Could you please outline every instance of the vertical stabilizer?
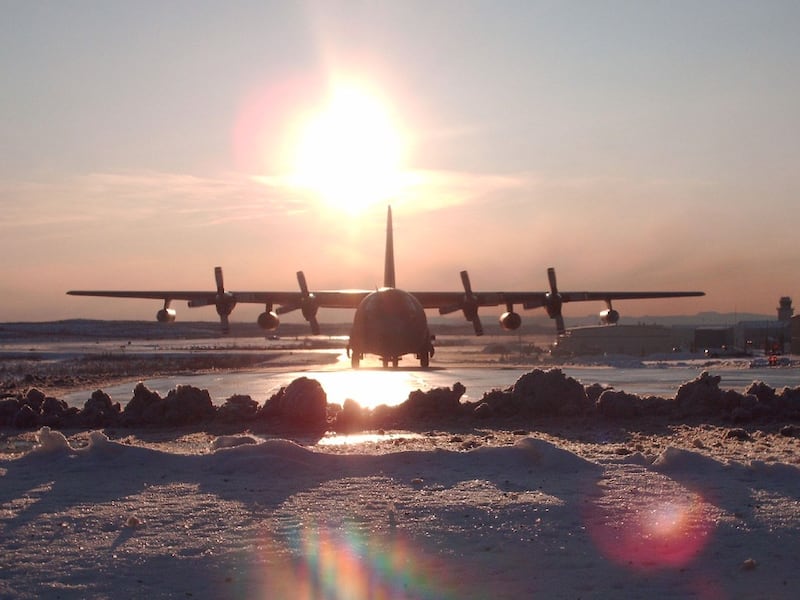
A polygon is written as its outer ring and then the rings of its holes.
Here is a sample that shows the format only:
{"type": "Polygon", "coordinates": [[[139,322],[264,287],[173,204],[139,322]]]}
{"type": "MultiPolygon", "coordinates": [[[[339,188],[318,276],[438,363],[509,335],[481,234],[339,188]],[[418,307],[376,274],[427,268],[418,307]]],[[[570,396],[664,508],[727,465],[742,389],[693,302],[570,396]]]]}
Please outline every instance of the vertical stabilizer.
{"type": "Polygon", "coordinates": [[[393,246],[393,236],[392,217],[391,206],[389,206],[387,216],[386,245],[385,258],[384,287],[391,288],[395,288],[395,272],[393,246]]]}

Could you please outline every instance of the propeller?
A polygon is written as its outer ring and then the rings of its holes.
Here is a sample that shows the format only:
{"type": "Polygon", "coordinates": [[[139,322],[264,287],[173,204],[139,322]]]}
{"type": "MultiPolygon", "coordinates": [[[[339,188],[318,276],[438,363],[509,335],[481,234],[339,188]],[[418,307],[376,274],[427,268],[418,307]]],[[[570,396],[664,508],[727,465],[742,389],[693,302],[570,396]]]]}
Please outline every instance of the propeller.
{"type": "Polygon", "coordinates": [[[295,310],[300,309],[305,319],[310,325],[314,335],[320,334],[320,328],[316,316],[319,307],[318,302],[314,294],[309,292],[305,276],[302,270],[296,273],[301,295],[298,301],[278,307],[276,311],[278,315],[287,313],[295,310]]]}
{"type": "Polygon", "coordinates": [[[467,270],[462,270],[460,274],[465,293],[463,298],[458,304],[446,307],[441,307],[438,312],[443,315],[461,310],[468,321],[472,322],[476,336],[483,336],[483,328],[478,314],[479,302],[472,290],[470,279],[467,270]]]}
{"type": "Polygon", "coordinates": [[[224,284],[222,268],[218,266],[214,270],[217,292],[215,302],[216,309],[221,321],[222,331],[226,334],[230,332],[229,316],[236,304],[235,297],[230,293],[226,293],[224,289],[224,284]]]}
{"type": "Polygon", "coordinates": [[[550,292],[545,295],[545,307],[550,318],[555,319],[558,334],[562,336],[565,332],[565,326],[562,311],[563,300],[558,291],[555,270],[552,266],[547,269],[548,280],[550,288],[550,292]]]}

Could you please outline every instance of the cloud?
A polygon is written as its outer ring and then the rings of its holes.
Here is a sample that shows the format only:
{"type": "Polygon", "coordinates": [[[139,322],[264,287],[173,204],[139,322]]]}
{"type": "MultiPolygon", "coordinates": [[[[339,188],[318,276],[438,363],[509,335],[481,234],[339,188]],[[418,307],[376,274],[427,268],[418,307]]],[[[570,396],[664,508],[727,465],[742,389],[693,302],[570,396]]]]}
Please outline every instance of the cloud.
{"type": "Polygon", "coordinates": [[[17,230],[21,228],[34,229],[61,226],[70,228],[81,224],[105,224],[121,219],[129,223],[137,221],[172,219],[194,226],[210,226],[226,221],[260,219],[301,209],[302,205],[293,197],[280,194],[241,174],[228,174],[215,177],[202,177],[193,175],[152,171],[95,173],[39,182],[0,181],[0,197],[7,209],[0,228],[17,230]]]}
{"type": "MultiPolygon", "coordinates": [[[[739,191],[713,181],[606,177],[556,177],[533,172],[506,173],[418,170],[407,173],[404,193],[394,200],[396,253],[403,286],[436,289],[458,284],[457,271],[466,267],[481,288],[537,289],[546,285],[545,268],[555,266],[565,287],[590,289],[705,289],[711,298],[737,297],[738,306],[756,305],[766,295],[770,310],[777,294],[791,294],[791,274],[798,255],[789,232],[793,223],[778,212],[767,220],[760,205],[730,210],[731,196],[739,191]],[[743,274],[758,285],[741,287],[743,274]]],[[[197,275],[220,263],[240,287],[282,287],[293,284],[295,269],[305,268],[318,287],[369,286],[379,277],[383,243],[383,208],[376,205],[359,219],[342,215],[278,175],[225,173],[209,176],[151,171],[120,171],[37,181],[0,181],[0,199],[5,209],[0,225],[0,254],[15,257],[11,276],[53,278],[49,271],[68,271],[75,282],[77,266],[92,264],[91,272],[101,287],[123,267],[131,272],[165,274],[178,286],[193,286],[197,275]]],[[[126,274],[126,285],[136,285],[138,276],[126,274]]]]}
{"type": "MultiPolygon", "coordinates": [[[[29,228],[105,223],[118,219],[136,221],[174,219],[176,223],[194,227],[213,226],[233,221],[265,220],[304,213],[319,208],[319,199],[292,184],[291,178],[280,174],[258,175],[231,173],[209,176],[152,171],[122,171],[88,174],[36,182],[0,181],[0,197],[7,209],[0,227],[29,228]]],[[[402,189],[391,203],[408,214],[436,211],[459,206],[482,206],[490,202],[496,208],[530,205],[540,215],[567,203],[591,216],[610,212],[617,218],[624,218],[626,213],[639,213],[643,199],[661,200],[659,213],[669,212],[672,205],[679,211],[683,201],[668,201],[685,193],[685,185],[674,182],[589,178],[548,178],[536,173],[477,173],[440,170],[415,170],[404,173],[402,189]]],[[[694,187],[709,185],[699,182],[694,187]]]]}
{"type": "Polygon", "coordinates": [[[420,170],[407,173],[403,192],[396,203],[411,212],[428,212],[450,207],[480,202],[505,192],[522,189],[530,186],[531,182],[523,176],[483,173],[470,173],[451,171],[420,170]]]}

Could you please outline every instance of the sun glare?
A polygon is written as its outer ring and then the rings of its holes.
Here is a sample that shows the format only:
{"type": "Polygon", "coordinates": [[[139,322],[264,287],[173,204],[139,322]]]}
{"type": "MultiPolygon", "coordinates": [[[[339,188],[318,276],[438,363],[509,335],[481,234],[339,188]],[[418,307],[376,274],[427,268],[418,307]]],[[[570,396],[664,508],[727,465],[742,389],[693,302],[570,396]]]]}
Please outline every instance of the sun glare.
{"type": "Polygon", "coordinates": [[[362,88],[350,85],[335,87],[326,105],[309,117],[299,132],[294,152],[292,181],[295,186],[312,192],[327,204],[354,214],[374,204],[391,200],[401,189],[405,143],[388,110],[379,97],[362,88]]]}

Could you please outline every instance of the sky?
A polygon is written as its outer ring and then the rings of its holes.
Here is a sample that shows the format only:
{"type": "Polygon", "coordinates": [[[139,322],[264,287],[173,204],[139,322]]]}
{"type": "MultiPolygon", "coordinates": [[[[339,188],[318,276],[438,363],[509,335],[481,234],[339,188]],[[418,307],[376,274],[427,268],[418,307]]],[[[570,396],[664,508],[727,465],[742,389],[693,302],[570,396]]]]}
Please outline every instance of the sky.
{"type": "MultiPolygon", "coordinates": [[[[545,290],[547,266],[556,267],[561,290],[704,290],[703,299],[619,302],[622,315],[691,314],[702,311],[775,313],[780,295],[800,297],[797,195],[800,190],[800,6],[797,2],[683,1],[311,1],[33,2],[3,0],[0,24],[0,269],[0,321],[38,321],[71,317],[153,319],[160,302],[69,297],[67,289],[211,290],[214,266],[222,265],[228,290],[296,290],[295,271],[303,269],[312,289],[371,288],[382,283],[385,206],[393,206],[398,286],[410,290],[458,290],[460,269],[468,269],[476,290],[545,290]]],[[[178,319],[214,319],[211,308],[188,311],[181,302],[178,319]]],[[[263,307],[236,308],[233,319],[252,319],[263,307]]],[[[583,305],[564,312],[587,314],[604,306],[583,305]]]]}

